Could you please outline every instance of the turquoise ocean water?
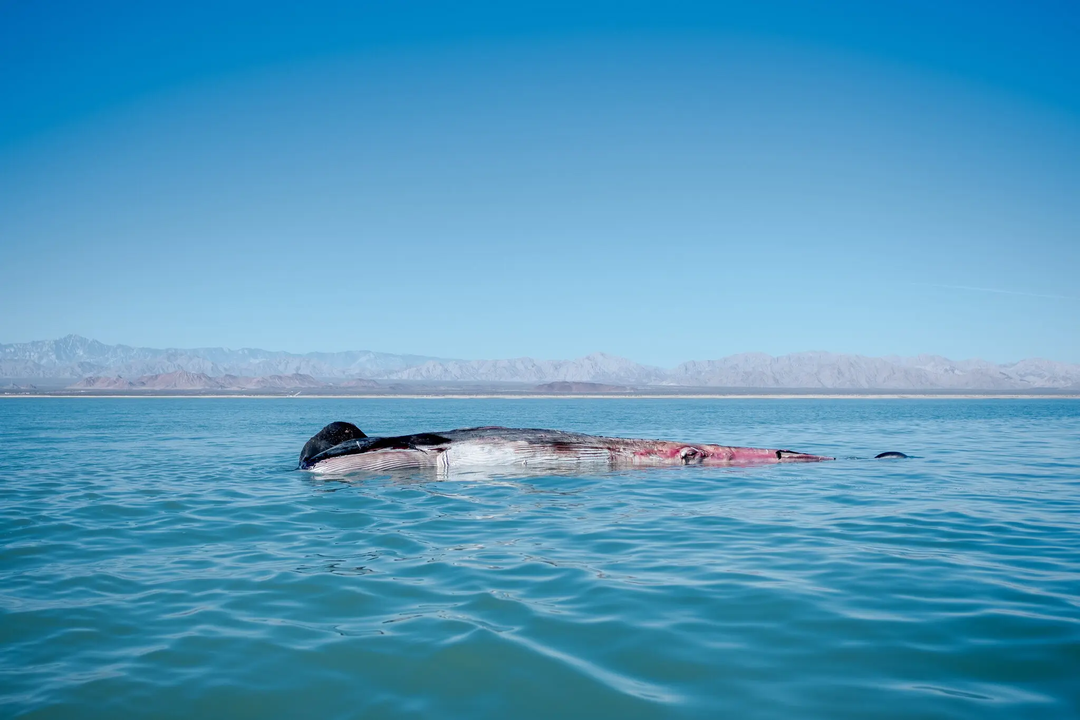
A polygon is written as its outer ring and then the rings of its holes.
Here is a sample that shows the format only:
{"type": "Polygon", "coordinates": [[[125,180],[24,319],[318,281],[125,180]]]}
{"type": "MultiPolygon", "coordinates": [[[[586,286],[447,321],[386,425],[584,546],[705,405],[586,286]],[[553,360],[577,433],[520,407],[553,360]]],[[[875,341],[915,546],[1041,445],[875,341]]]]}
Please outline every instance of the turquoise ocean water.
{"type": "Polygon", "coordinates": [[[0,412],[0,716],[47,718],[483,717],[488,718],[1066,718],[1080,715],[1080,400],[620,400],[4,399],[0,412]],[[303,442],[327,421],[350,420],[372,435],[494,424],[785,448],[844,457],[897,449],[919,457],[901,461],[841,460],[833,463],[721,469],[683,467],[582,476],[320,479],[293,469],[303,442]]]}

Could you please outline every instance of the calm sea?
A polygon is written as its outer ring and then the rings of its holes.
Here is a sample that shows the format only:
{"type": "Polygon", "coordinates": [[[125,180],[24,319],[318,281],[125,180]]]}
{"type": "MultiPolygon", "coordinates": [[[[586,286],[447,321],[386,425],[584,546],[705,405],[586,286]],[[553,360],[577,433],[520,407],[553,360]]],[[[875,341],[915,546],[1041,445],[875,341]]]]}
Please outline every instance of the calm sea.
{"type": "Polygon", "coordinates": [[[567,718],[1063,718],[1080,716],[1080,400],[660,400],[2,399],[0,408],[0,717],[311,718],[400,717],[567,718]],[[582,476],[320,479],[293,469],[302,443],[326,422],[350,419],[372,435],[495,424],[786,448],[844,457],[897,449],[918,457],[902,461],[842,460],[833,463],[732,469],[672,468],[582,476]]]}

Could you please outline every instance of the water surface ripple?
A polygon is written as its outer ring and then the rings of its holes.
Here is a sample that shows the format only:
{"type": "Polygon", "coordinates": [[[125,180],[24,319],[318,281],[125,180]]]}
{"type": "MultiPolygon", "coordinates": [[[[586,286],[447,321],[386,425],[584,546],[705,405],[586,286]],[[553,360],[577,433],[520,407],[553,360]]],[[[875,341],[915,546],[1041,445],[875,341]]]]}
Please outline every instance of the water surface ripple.
{"type": "Polygon", "coordinates": [[[454,717],[1056,718],[1080,715],[1080,402],[1067,400],[607,400],[3,399],[0,406],[0,711],[3,717],[454,717]],[[549,427],[605,434],[782,447],[846,458],[897,449],[919,456],[907,461],[840,460],[836,463],[724,469],[686,467],[579,476],[481,476],[320,479],[292,469],[306,437],[334,418],[352,420],[373,435],[487,424],[549,427]]]}

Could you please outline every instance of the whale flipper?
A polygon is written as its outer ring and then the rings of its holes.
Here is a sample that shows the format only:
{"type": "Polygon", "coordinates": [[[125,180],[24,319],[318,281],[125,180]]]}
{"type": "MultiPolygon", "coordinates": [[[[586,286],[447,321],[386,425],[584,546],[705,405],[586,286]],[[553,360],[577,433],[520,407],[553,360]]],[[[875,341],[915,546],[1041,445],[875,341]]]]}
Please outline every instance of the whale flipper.
{"type": "Polygon", "coordinates": [[[341,443],[349,440],[367,438],[366,434],[350,422],[338,421],[329,424],[322,429],[305,444],[300,455],[299,466],[304,468],[307,461],[317,455],[341,443]]]}

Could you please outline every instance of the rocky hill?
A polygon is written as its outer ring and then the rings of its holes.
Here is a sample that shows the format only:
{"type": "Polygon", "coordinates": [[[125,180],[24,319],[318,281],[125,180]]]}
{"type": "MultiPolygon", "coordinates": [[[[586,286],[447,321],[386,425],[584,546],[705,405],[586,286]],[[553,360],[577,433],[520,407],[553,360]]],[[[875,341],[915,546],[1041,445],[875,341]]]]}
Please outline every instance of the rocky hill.
{"type": "Polygon", "coordinates": [[[556,381],[536,386],[533,390],[541,393],[564,394],[623,393],[633,391],[631,387],[601,383],[587,382],[556,381]]]}

